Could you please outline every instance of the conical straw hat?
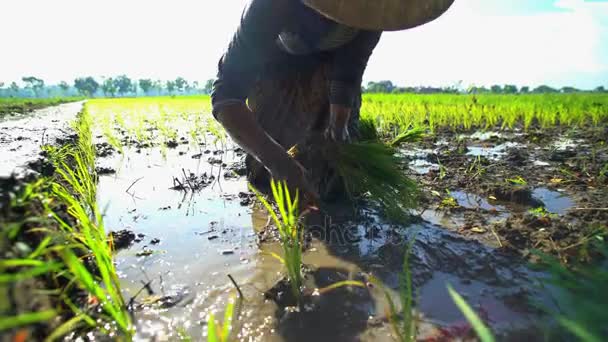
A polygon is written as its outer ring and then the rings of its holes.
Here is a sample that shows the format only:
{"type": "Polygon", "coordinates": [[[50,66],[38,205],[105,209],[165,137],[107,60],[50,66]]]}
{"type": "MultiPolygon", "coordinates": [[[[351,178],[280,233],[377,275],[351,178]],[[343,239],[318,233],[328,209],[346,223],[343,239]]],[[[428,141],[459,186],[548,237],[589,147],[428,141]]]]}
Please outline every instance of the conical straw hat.
{"type": "Polygon", "coordinates": [[[333,20],[342,24],[356,28],[371,30],[376,30],[391,31],[409,29],[429,22],[437,18],[447,11],[455,0],[302,0],[304,4],[333,20]]]}

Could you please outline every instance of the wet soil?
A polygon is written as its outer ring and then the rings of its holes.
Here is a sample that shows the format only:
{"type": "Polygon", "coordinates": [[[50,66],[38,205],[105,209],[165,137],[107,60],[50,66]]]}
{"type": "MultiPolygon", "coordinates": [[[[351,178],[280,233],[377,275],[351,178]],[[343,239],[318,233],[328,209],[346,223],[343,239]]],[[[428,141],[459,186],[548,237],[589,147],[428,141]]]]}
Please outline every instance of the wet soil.
{"type": "Polygon", "coordinates": [[[0,101],[0,119],[6,119],[6,117],[15,116],[19,116],[25,114],[31,113],[37,110],[60,105],[65,103],[74,102],[74,100],[68,99],[58,99],[54,100],[44,99],[35,99],[31,100],[17,100],[13,102],[9,100],[7,101],[0,101]]]}
{"type": "MultiPolygon", "coordinates": [[[[3,158],[0,164],[0,259],[13,259],[26,258],[31,255],[46,237],[60,235],[52,233],[54,229],[60,230],[53,218],[47,215],[40,198],[36,196],[27,201],[15,201],[28,185],[39,180],[41,176],[52,177],[54,170],[41,151],[40,146],[44,144],[61,145],[73,141],[74,136],[69,127],[69,122],[75,119],[82,107],[82,103],[71,103],[55,107],[45,108],[29,114],[17,114],[0,121],[0,153],[3,158]]],[[[44,274],[38,277],[0,284],[0,316],[5,317],[54,309],[60,310],[64,304],[57,296],[48,294],[48,289],[67,286],[67,279],[50,274],[44,274]]],[[[33,324],[11,331],[4,331],[0,337],[0,341],[30,340],[34,341],[43,340],[65,320],[69,319],[69,309],[64,307],[62,312],[54,318],[42,324],[33,324]]],[[[67,208],[59,203],[47,203],[51,209],[68,224],[73,224],[74,220],[67,213],[67,208]]],[[[78,306],[87,299],[81,290],[71,290],[65,293],[78,306]]],[[[42,182],[35,191],[46,192],[51,191],[49,182],[42,182]]],[[[3,277],[19,270],[14,268],[2,268],[3,277]]]]}
{"type": "MultiPolygon", "coordinates": [[[[405,172],[417,179],[425,193],[409,224],[396,225],[383,219],[372,203],[360,203],[355,211],[352,206],[330,205],[308,219],[304,260],[308,270],[307,288],[315,289],[340,280],[378,277],[395,298],[406,244],[415,238],[411,263],[421,341],[471,337],[471,329],[449,297],[445,284],[452,284],[484,317],[502,341],[538,336],[547,320],[531,302],[551,306],[550,293],[539,285],[545,274],[532,270],[530,249],[538,249],[565,258],[577,257],[591,227],[607,222],[605,211],[590,209],[604,206],[606,180],[598,176],[600,168],[608,159],[605,145],[600,144],[603,133],[596,130],[563,132],[557,131],[502,132],[469,134],[442,132],[401,149],[411,162],[405,172]],[[577,149],[562,146],[563,139],[577,139],[577,149]],[[520,176],[525,179],[525,184],[513,183],[520,176]]],[[[167,149],[134,145],[99,161],[100,166],[116,172],[100,178],[99,198],[109,230],[128,230],[146,237],[116,255],[127,297],[139,305],[136,314],[139,340],[174,338],[176,329],[185,329],[196,340],[201,340],[207,312],[221,313],[227,299],[236,292],[228,274],[235,279],[245,296],[234,331],[238,339],[268,341],[298,340],[343,341],[390,341],[392,333],[385,314],[388,304],[379,289],[344,289],[308,299],[305,306],[296,311],[289,303],[267,294],[270,289],[279,289],[285,270],[268,252],[282,254],[274,228],[248,192],[243,171],[243,153],[240,149],[203,146],[186,143],[167,149]],[[146,283],[152,291],[140,291],[146,283]]]]}
{"type": "MultiPolygon", "coordinates": [[[[420,341],[466,339],[474,335],[449,296],[445,285],[450,284],[481,314],[502,341],[532,340],[539,336],[548,320],[531,302],[550,306],[551,290],[538,285],[546,275],[529,267],[534,248],[567,260],[590,256],[585,241],[608,223],[606,179],[599,172],[608,161],[605,139],[608,133],[603,129],[561,130],[562,129],[480,133],[440,132],[417,143],[403,146],[400,152],[411,161],[404,171],[419,182],[424,195],[409,224],[395,224],[384,219],[373,203],[358,203],[356,211],[352,206],[326,204],[321,211],[307,218],[305,256],[307,289],[314,290],[344,279],[366,279],[373,274],[396,300],[399,274],[407,244],[414,239],[411,266],[420,341]]],[[[238,305],[233,334],[238,340],[263,341],[393,341],[386,313],[389,304],[378,287],[339,289],[317,297],[309,294],[304,306],[295,311],[289,302],[265,295],[285,278],[284,268],[270,253],[283,254],[274,228],[247,188],[243,170],[244,151],[233,146],[196,145],[181,137],[171,146],[142,145],[123,137],[127,144],[121,154],[97,134],[99,182],[98,200],[107,230],[112,231],[116,249],[116,262],[125,296],[134,314],[138,340],[176,340],[181,329],[197,340],[204,340],[207,313],[214,312],[221,318],[226,303],[236,292],[230,274],[245,297],[238,305]]]]}
{"type": "Polygon", "coordinates": [[[44,166],[39,162],[42,146],[46,144],[51,145],[61,145],[65,140],[69,140],[74,134],[69,125],[76,117],[82,108],[84,102],[75,102],[38,110],[32,113],[17,115],[5,118],[0,123],[0,154],[2,158],[0,165],[0,177],[8,177],[13,173],[20,174],[29,173],[32,169],[42,173],[52,174],[52,170],[44,172],[44,166]]]}
{"type": "Polygon", "coordinates": [[[478,132],[471,134],[442,132],[414,145],[404,147],[404,153],[411,160],[410,169],[427,193],[424,217],[437,221],[445,218],[451,221],[450,229],[475,238],[489,245],[528,257],[532,248],[558,256],[565,261],[585,256],[584,248],[592,236],[606,233],[605,227],[608,220],[606,201],[608,197],[608,178],[601,172],[608,164],[607,128],[562,129],[558,128],[505,131],[478,132]],[[419,167],[418,160],[422,160],[434,167],[419,167]],[[456,205],[449,205],[451,196],[456,205]]]}

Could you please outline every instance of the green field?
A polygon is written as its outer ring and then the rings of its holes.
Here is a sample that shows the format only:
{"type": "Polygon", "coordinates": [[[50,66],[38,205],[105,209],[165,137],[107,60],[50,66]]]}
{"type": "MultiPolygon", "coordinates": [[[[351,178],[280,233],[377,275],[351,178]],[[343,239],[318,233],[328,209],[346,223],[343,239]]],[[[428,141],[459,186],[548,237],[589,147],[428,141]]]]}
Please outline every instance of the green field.
{"type": "Polygon", "coordinates": [[[433,130],[443,128],[458,130],[523,127],[527,128],[535,122],[542,127],[560,125],[565,126],[598,125],[608,122],[608,94],[546,94],[524,95],[495,95],[491,94],[475,95],[462,95],[440,94],[428,95],[366,94],[363,98],[361,118],[375,121],[379,129],[388,134],[394,130],[406,129],[411,126],[427,126],[433,130]]]}
{"type": "Polygon", "coordinates": [[[28,98],[27,99],[21,98],[0,98],[0,117],[1,117],[7,114],[16,113],[26,113],[34,110],[65,103],[83,100],[83,97],[77,97],[73,98],[28,98]]]}
{"type": "MultiPolygon", "coordinates": [[[[545,94],[523,95],[464,95],[442,94],[425,95],[409,94],[364,94],[361,115],[362,120],[373,123],[382,137],[392,139],[404,131],[416,127],[428,128],[432,131],[439,129],[459,130],[528,128],[534,124],[541,127],[551,127],[555,126],[572,127],[590,125],[596,126],[608,123],[608,94],[545,94]]],[[[149,128],[158,129],[164,139],[175,139],[177,126],[186,124],[192,137],[202,138],[205,131],[215,132],[220,137],[222,130],[211,116],[210,98],[206,96],[192,96],[190,97],[161,97],[89,100],[87,104],[88,109],[108,136],[113,134],[112,128],[120,128],[127,131],[139,141],[150,140],[149,128]]]]}
{"type": "MultiPolygon", "coordinates": [[[[456,220],[456,228],[443,223],[423,224],[427,232],[440,229],[468,237],[472,234],[494,248],[506,248],[525,259],[535,247],[554,258],[542,255],[551,267],[552,281],[568,295],[558,299],[560,305],[574,305],[576,314],[550,312],[563,328],[551,327],[553,335],[564,329],[576,336],[598,337],[606,330],[597,319],[605,301],[596,290],[607,277],[604,268],[564,268],[601,257],[608,232],[605,222],[605,189],[608,179],[608,149],[603,134],[608,121],[608,94],[578,94],[522,95],[364,94],[361,115],[366,137],[377,136],[378,156],[355,151],[351,159],[355,165],[362,156],[368,156],[363,170],[391,166],[395,182],[402,183],[406,192],[419,186],[423,200],[402,208],[414,208],[419,224],[426,209],[456,220]],[[551,213],[536,202],[521,202],[497,197],[507,191],[532,193],[538,189],[568,196],[586,211],[578,216],[551,213]],[[510,145],[532,155],[516,156],[469,155],[468,152],[510,145]],[[437,170],[415,175],[407,165],[411,162],[437,163],[437,170]],[[409,151],[426,154],[412,160],[392,159],[395,155],[409,151]],[[459,192],[478,197],[478,207],[457,197],[459,192]],[[495,135],[493,139],[480,141],[473,135],[485,130],[495,135]],[[511,217],[491,223],[499,209],[511,217]],[[556,144],[565,141],[575,147],[561,152],[556,144]],[[587,280],[584,287],[575,281],[578,276],[587,280]],[[545,162],[546,166],[534,169],[537,161],[545,162]],[[411,178],[417,186],[404,183],[411,178]],[[594,215],[583,216],[590,209],[594,215]]],[[[157,215],[179,221],[181,226],[193,223],[198,233],[189,238],[203,241],[193,249],[177,246],[191,256],[218,240],[229,239],[231,231],[210,237],[197,220],[216,213],[211,210],[193,219],[181,212],[182,202],[169,204],[162,201],[176,195],[166,180],[197,181],[193,162],[212,167],[225,182],[245,186],[245,177],[226,177],[225,168],[233,165],[224,156],[244,157],[211,114],[210,96],[158,97],[89,99],[73,125],[78,138],[64,147],[43,146],[56,174],[20,186],[4,205],[7,213],[0,221],[5,228],[0,236],[0,256],[9,256],[0,261],[0,294],[28,279],[37,279],[35,293],[48,294],[50,303],[40,312],[28,311],[0,317],[0,329],[18,335],[25,326],[31,334],[49,334],[58,338],[76,330],[77,336],[92,330],[99,334],[130,340],[139,332],[134,329],[140,312],[132,304],[138,299],[158,312],[145,318],[155,323],[173,320],[181,325],[179,313],[164,314],[150,286],[159,284],[124,275],[124,260],[137,251],[117,254],[114,237],[107,232],[122,227],[105,223],[121,216],[106,210],[100,184],[121,183],[111,195],[129,195],[137,210],[129,210],[130,201],[117,211],[128,220],[141,213],[143,232],[156,237],[144,229],[157,223],[168,231],[160,246],[171,249],[170,236],[178,236],[157,215]],[[98,175],[98,163],[108,156],[99,151],[110,149],[114,175],[98,175]],[[134,186],[142,189],[148,180],[153,191],[144,200],[129,192],[134,186]],[[124,288],[133,284],[140,289],[135,295],[124,288]],[[138,208],[136,200],[152,202],[138,208]],[[58,315],[59,323],[44,325],[58,315]],[[163,162],[181,168],[177,173],[163,162]]],[[[373,253],[352,259],[342,246],[329,252],[320,244],[312,252],[304,241],[304,228],[296,220],[296,200],[274,188],[275,199],[283,204],[276,213],[269,203],[265,203],[278,229],[277,240],[258,243],[259,252],[281,262],[268,273],[268,265],[257,259],[262,273],[285,275],[298,306],[315,296],[350,294],[367,290],[362,279],[341,278],[342,270],[318,289],[303,281],[312,273],[303,266],[318,266],[308,260],[331,261],[326,267],[339,269],[346,263],[370,274],[368,280],[382,292],[369,294],[376,301],[387,300],[386,315],[396,340],[415,340],[417,332],[417,299],[413,287],[417,270],[408,264],[410,251],[417,261],[416,237],[396,248],[388,242],[382,251],[398,262],[383,264],[373,253]],[[389,277],[364,268],[370,264],[388,269],[389,277]],[[397,287],[385,283],[398,273],[397,287]]],[[[23,111],[79,99],[20,100],[0,100],[4,112],[23,111]]],[[[245,309],[267,311],[268,304],[258,292],[268,290],[268,284],[240,281],[248,296],[245,309]]],[[[480,336],[490,336],[485,323],[449,285],[449,293],[480,336]]],[[[370,184],[364,183],[360,203],[374,211],[383,188],[375,192],[370,184]]],[[[223,308],[226,289],[200,297],[215,296],[207,320],[223,308]]],[[[204,206],[209,201],[227,206],[222,188],[195,205],[204,206]]],[[[199,320],[186,333],[178,324],[167,327],[200,341],[199,320]]],[[[439,239],[449,253],[454,241],[477,253],[480,244],[439,239]]],[[[238,272],[239,267],[253,267],[246,272],[257,273],[255,263],[243,264],[237,259],[237,266],[225,264],[226,272],[238,272]]],[[[253,205],[227,217],[228,225],[241,226],[229,220],[247,216],[253,205]]],[[[226,304],[225,329],[233,323],[233,302],[226,304]]],[[[396,235],[412,230],[410,221],[391,231],[396,235]]],[[[254,315],[241,318],[245,325],[262,325],[254,315]]],[[[149,256],[163,260],[163,253],[137,255],[143,263],[149,256]]],[[[487,266],[482,254],[472,267],[482,269],[487,266]]],[[[461,268],[457,257],[444,254],[455,262],[446,267],[461,268]]],[[[194,308],[201,314],[210,308],[206,302],[194,308]]],[[[205,256],[192,261],[198,267],[205,267],[205,256]]],[[[191,194],[184,190],[184,198],[197,198],[190,183],[191,194]]],[[[489,265],[500,269],[510,262],[504,262],[489,265]]],[[[380,222],[390,216],[378,210],[380,222]]],[[[190,279],[196,293],[196,283],[208,279],[190,279]]],[[[481,298],[469,293],[472,305],[481,298]]],[[[190,265],[175,264],[177,271],[190,265]]],[[[174,251],[166,252],[171,257],[181,256],[174,251]]],[[[387,185],[391,178],[380,172],[387,185]]],[[[360,221],[367,228],[375,222],[360,221]]],[[[206,322],[210,329],[217,329],[213,322],[206,322]]],[[[471,330],[459,338],[474,336],[471,330]]],[[[271,229],[270,218],[263,229],[271,229]]],[[[264,332],[275,334],[274,327],[264,332]]]]}

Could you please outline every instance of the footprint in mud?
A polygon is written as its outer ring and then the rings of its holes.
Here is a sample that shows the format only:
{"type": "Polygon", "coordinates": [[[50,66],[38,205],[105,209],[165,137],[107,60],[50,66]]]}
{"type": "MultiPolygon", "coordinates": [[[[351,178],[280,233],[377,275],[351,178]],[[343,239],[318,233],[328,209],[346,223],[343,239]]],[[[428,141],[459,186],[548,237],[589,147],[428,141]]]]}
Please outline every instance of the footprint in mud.
{"type": "MultiPolygon", "coordinates": [[[[355,341],[359,335],[367,329],[369,317],[375,314],[375,302],[367,288],[352,287],[348,288],[339,288],[320,295],[306,295],[301,310],[294,310],[293,306],[285,307],[286,301],[280,302],[275,314],[278,322],[278,332],[286,341],[355,341]]],[[[323,288],[348,279],[348,271],[336,268],[319,268],[307,274],[312,287],[323,288]]],[[[279,282],[277,291],[290,292],[288,284],[279,282]]],[[[291,306],[295,303],[292,297],[291,306]]]]}

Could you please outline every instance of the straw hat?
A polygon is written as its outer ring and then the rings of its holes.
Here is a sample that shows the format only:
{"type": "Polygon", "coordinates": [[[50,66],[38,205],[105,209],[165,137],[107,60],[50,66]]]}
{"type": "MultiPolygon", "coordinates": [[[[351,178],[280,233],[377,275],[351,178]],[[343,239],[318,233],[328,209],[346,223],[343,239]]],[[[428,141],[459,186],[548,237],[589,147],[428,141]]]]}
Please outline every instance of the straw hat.
{"type": "Polygon", "coordinates": [[[331,19],[342,24],[356,28],[371,30],[375,30],[392,31],[412,28],[429,22],[441,16],[452,4],[455,0],[302,0],[304,4],[331,19]]]}

